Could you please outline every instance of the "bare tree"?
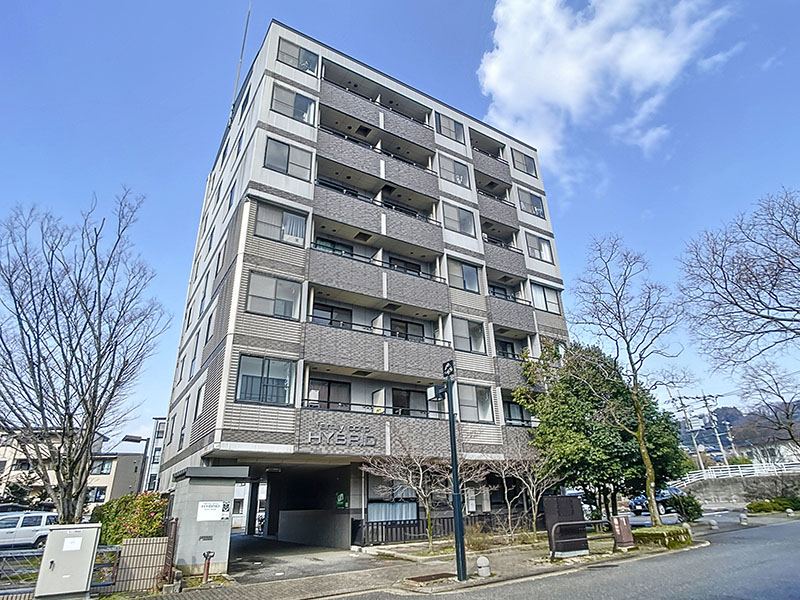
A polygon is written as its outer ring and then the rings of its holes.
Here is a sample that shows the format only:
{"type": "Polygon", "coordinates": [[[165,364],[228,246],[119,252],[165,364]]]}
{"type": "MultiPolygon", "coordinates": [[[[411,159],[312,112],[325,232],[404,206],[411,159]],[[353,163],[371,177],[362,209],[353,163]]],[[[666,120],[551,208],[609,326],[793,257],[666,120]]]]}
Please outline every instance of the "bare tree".
{"type": "Polygon", "coordinates": [[[779,194],[765,196],[751,215],[742,214],[717,231],[707,231],[689,244],[682,259],[684,276],[681,290],[687,303],[695,337],[709,356],[721,367],[731,367],[748,362],[779,346],[789,344],[796,345],[800,337],[800,198],[797,191],[784,189],[779,194]]]}
{"type": "Polygon", "coordinates": [[[750,415],[753,421],[752,425],[767,432],[772,440],[780,442],[790,442],[800,451],[800,381],[795,377],[771,362],[764,361],[746,367],[742,376],[742,397],[751,403],[752,408],[750,415]]]}
{"type": "Polygon", "coordinates": [[[57,507],[61,522],[79,522],[83,515],[93,448],[99,438],[123,421],[130,408],[127,402],[141,372],[144,361],[152,354],[158,337],[169,323],[161,304],[145,295],[155,273],[136,255],[128,234],[143,200],[126,191],[117,198],[113,220],[96,216],[96,201],[77,227],[64,224],[50,213],[18,208],[0,225],[0,420],[0,429],[16,442],[57,507]]]}
{"type": "MultiPolygon", "coordinates": [[[[655,387],[664,384],[664,380],[648,379],[645,368],[653,358],[668,358],[677,356],[670,349],[668,337],[676,328],[681,318],[681,308],[673,302],[665,285],[649,280],[647,276],[648,266],[644,256],[625,248],[620,237],[611,236],[594,241],[590,246],[587,267],[579,279],[575,292],[579,302],[578,324],[586,327],[601,339],[605,339],[614,349],[615,368],[610,370],[609,377],[623,377],[631,393],[620,398],[621,402],[609,403],[605,412],[611,421],[636,439],[645,470],[646,492],[651,507],[657,506],[655,495],[655,471],[646,443],[645,403],[655,387]],[[632,427],[630,416],[636,425],[632,427]]],[[[652,525],[660,525],[661,521],[657,510],[650,510],[652,525]]]]}
{"type": "Polygon", "coordinates": [[[449,470],[441,459],[433,457],[425,451],[407,443],[397,434],[393,439],[393,447],[391,455],[369,456],[365,458],[362,469],[369,474],[383,478],[387,483],[378,490],[384,497],[393,498],[407,490],[411,491],[416,497],[417,503],[424,510],[426,524],[428,547],[430,551],[433,546],[432,512],[437,499],[447,493],[449,470]]]}
{"type": "Polygon", "coordinates": [[[492,461],[489,466],[490,471],[499,477],[501,481],[500,487],[502,489],[505,506],[505,522],[503,528],[505,534],[512,543],[515,539],[516,533],[519,527],[519,520],[514,520],[514,507],[520,500],[526,491],[524,487],[514,485],[520,467],[518,458],[506,455],[501,459],[492,461]]]}

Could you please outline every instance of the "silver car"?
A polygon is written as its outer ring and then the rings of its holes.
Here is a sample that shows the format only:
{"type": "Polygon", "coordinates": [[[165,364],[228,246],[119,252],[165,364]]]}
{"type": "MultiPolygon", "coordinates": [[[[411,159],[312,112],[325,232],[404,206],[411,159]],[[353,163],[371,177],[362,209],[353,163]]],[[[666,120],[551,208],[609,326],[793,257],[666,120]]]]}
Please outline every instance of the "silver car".
{"type": "Polygon", "coordinates": [[[43,548],[45,544],[50,526],[58,524],[58,514],[53,512],[32,511],[28,512],[22,512],[0,513],[0,547],[22,546],[26,547],[43,548]]]}

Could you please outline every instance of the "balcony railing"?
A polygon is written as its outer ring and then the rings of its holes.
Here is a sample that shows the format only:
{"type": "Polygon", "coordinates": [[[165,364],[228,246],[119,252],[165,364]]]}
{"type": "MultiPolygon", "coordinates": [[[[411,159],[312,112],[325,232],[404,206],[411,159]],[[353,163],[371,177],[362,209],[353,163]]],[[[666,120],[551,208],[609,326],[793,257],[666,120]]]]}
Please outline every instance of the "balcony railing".
{"type": "Polygon", "coordinates": [[[500,357],[509,359],[520,360],[522,359],[522,356],[515,351],[501,351],[503,350],[497,352],[497,356],[500,357]]]}
{"type": "Polygon", "coordinates": [[[411,166],[434,175],[437,173],[426,166],[411,160],[408,158],[377,147],[366,142],[324,125],[320,124],[319,129],[333,135],[341,138],[365,148],[384,155],[389,156],[410,165],[411,166]]]}
{"type": "Polygon", "coordinates": [[[315,181],[316,184],[331,190],[357,199],[366,202],[392,210],[409,217],[435,225],[440,227],[440,222],[419,213],[412,209],[394,203],[377,200],[375,196],[371,195],[364,191],[324,177],[318,177],[315,181]]]}
{"type": "Polygon", "coordinates": [[[480,148],[473,146],[472,149],[477,152],[481,154],[489,157],[508,166],[508,162],[499,156],[493,154],[480,148]]]}
{"type": "Polygon", "coordinates": [[[327,79],[322,79],[327,83],[344,91],[359,97],[369,102],[382,107],[402,117],[428,129],[432,129],[432,127],[426,123],[408,115],[398,110],[394,107],[383,104],[367,96],[327,79]]]}
{"type": "Polygon", "coordinates": [[[356,403],[348,401],[305,399],[301,402],[303,408],[343,412],[358,412],[370,414],[380,414],[392,416],[398,416],[429,419],[443,419],[447,417],[447,412],[427,409],[419,409],[407,407],[385,406],[378,406],[371,404],[356,403]]]}
{"type": "Polygon", "coordinates": [[[509,206],[516,208],[515,204],[504,197],[498,196],[494,194],[485,191],[478,188],[477,193],[479,194],[497,201],[509,206]]]}
{"type": "Polygon", "coordinates": [[[319,325],[335,328],[342,329],[405,340],[412,342],[445,347],[451,347],[451,342],[430,336],[413,334],[389,329],[380,328],[375,326],[321,317],[310,315],[309,322],[319,325]]]}
{"type": "Polygon", "coordinates": [[[337,255],[360,262],[371,264],[394,271],[405,273],[409,275],[441,283],[445,283],[444,278],[426,273],[421,271],[417,272],[388,262],[350,252],[334,249],[324,245],[315,242],[311,244],[311,248],[319,251],[337,255]]]}
{"type": "Polygon", "coordinates": [[[488,243],[496,246],[501,247],[516,253],[525,255],[521,249],[517,248],[506,242],[484,235],[483,240],[488,243]]]}
{"type": "Polygon", "coordinates": [[[501,292],[503,291],[494,290],[490,288],[489,295],[493,297],[527,306],[531,306],[531,302],[523,298],[516,297],[512,294],[501,292]]]}

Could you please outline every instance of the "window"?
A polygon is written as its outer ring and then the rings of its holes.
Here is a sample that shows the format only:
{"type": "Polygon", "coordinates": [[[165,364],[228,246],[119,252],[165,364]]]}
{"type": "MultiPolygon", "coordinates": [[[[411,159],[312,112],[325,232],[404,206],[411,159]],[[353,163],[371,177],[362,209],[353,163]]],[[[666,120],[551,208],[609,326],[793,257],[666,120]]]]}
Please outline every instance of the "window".
{"type": "Polygon", "coordinates": [[[174,438],[175,424],[176,417],[174,414],[171,418],[170,423],[170,432],[169,439],[167,443],[167,444],[171,444],[173,442],[174,438]]]}
{"type": "Polygon", "coordinates": [[[184,402],[184,413],[181,427],[180,432],[178,444],[178,450],[182,449],[185,439],[186,428],[187,424],[189,407],[190,399],[189,395],[184,402]]]}
{"type": "Polygon", "coordinates": [[[89,487],[87,490],[87,502],[92,503],[101,503],[105,501],[106,495],[106,487],[104,486],[102,487],[89,487]]]}
{"type": "Polygon", "coordinates": [[[199,316],[203,315],[207,295],[207,291],[210,273],[207,271],[204,280],[203,289],[200,303],[199,312],[199,316]]]}
{"type": "Polygon", "coordinates": [[[529,255],[533,258],[553,264],[553,259],[551,245],[550,241],[548,239],[536,236],[526,232],[526,234],[529,255]]]}
{"type": "Polygon", "coordinates": [[[421,273],[421,267],[419,264],[395,257],[389,257],[389,264],[392,269],[419,276],[421,273]]]}
{"type": "Polygon", "coordinates": [[[204,344],[207,344],[211,336],[213,320],[214,313],[212,311],[209,315],[207,321],[205,335],[204,340],[204,344]]]}
{"type": "Polygon", "coordinates": [[[504,340],[496,339],[497,352],[498,356],[506,358],[517,359],[521,357],[517,354],[515,346],[513,342],[504,340]]]}
{"type": "Polygon", "coordinates": [[[149,491],[154,491],[156,488],[157,478],[157,474],[150,474],[148,478],[147,489],[149,491]]]}
{"type": "Polygon", "coordinates": [[[233,206],[235,198],[236,184],[234,183],[230,190],[228,208],[229,209],[233,206]]]}
{"type": "Polygon", "coordinates": [[[162,439],[165,437],[166,425],[166,421],[162,421],[158,423],[156,430],[156,439],[162,439]]]}
{"type": "Polygon", "coordinates": [[[475,237],[474,218],[472,211],[447,203],[443,203],[444,224],[445,228],[468,236],[475,237]]]}
{"type": "Polygon", "coordinates": [[[26,459],[17,459],[13,461],[12,466],[12,471],[27,471],[31,470],[30,462],[26,459]]]}
{"type": "Polygon", "coordinates": [[[276,404],[290,404],[293,399],[293,388],[295,376],[295,363],[291,361],[267,358],[262,358],[242,355],[239,361],[239,370],[236,401],[276,404]]]}
{"type": "Polygon", "coordinates": [[[453,317],[452,321],[453,325],[453,334],[454,348],[457,350],[485,354],[485,347],[483,325],[479,322],[475,322],[460,318],[453,317]]]}
{"type": "Polygon", "coordinates": [[[391,413],[397,415],[423,417],[428,417],[428,402],[425,393],[416,391],[399,389],[392,389],[392,406],[391,413]]]}
{"type": "Polygon", "coordinates": [[[314,405],[320,408],[346,410],[350,410],[350,384],[345,382],[339,382],[315,379],[309,379],[309,400],[315,403],[314,405]]]}
{"type": "Polygon", "coordinates": [[[314,125],[314,100],[300,94],[277,85],[274,85],[271,109],[288,117],[310,125],[314,125]]]}
{"type": "Polygon", "coordinates": [[[303,71],[316,75],[318,60],[318,55],[284,39],[279,38],[277,59],[281,62],[303,71]]]}
{"type": "Polygon", "coordinates": [[[528,410],[512,400],[503,400],[503,411],[506,424],[512,426],[531,426],[531,415],[528,410]]]}
{"type": "Polygon", "coordinates": [[[494,297],[501,298],[505,300],[515,301],[515,297],[511,294],[508,291],[505,287],[500,286],[493,284],[489,284],[489,295],[494,297]]]}
{"type": "Polygon", "coordinates": [[[240,153],[242,148],[243,142],[243,132],[242,132],[239,137],[237,143],[237,157],[240,153]]]}
{"type": "Polygon", "coordinates": [[[243,504],[244,498],[235,498],[233,504],[233,509],[232,511],[234,515],[243,515],[243,504]]]}
{"type": "Polygon", "coordinates": [[[184,355],[181,359],[180,366],[178,382],[182,381],[184,373],[185,363],[185,357],[184,355]]]}
{"type": "Polygon", "coordinates": [[[436,115],[436,128],[439,133],[451,139],[464,144],[464,129],[462,124],[447,116],[441,114],[437,112],[436,115]]]}
{"type": "Polygon", "coordinates": [[[0,519],[0,529],[12,529],[16,528],[17,524],[19,521],[19,517],[5,517],[0,519]]]}
{"type": "Polygon", "coordinates": [[[97,459],[92,461],[92,465],[90,470],[90,474],[95,475],[110,474],[112,465],[112,459],[97,459]]]}
{"type": "Polygon", "coordinates": [[[24,516],[20,525],[21,528],[30,527],[40,527],[42,520],[42,516],[38,515],[30,515],[28,516],[24,516]]]}
{"type": "Polygon", "coordinates": [[[459,415],[461,421],[474,422],[493,422],[493,414],[490,388],[481,387],[458,383],[459,415]]]}
{"type": "Polygon", "coordinates": [[[152,460],[152,464],[159,464],[160,462],[162,452],[162,448],[158,447],[153,449],[153,453],[152,460]]]}
{"type": "Polygon", "coordinates": [[[397,337],[408,340],[418,342],[424,341],[424,326],[418,323],[409,322],[398,319],[391,319],[391,333],[392,337],[397,337]]]}
{"type": "Polygon", "coordinates": [[[197,419],[202,412],[203,408],[205,389],[205,385],[201,385],[199,389],[197,394],[196,399],[194,410],[194,415],[193,420],[197,420],[197,419]]]}
{"type": "Polygon", "coordinates": [[[312,317],[312,323],[348,329],[352,328],[352,310],[320,304],[315,304],[313,308],[312,317]]]}
{"type": "Polygon", "coordinates": [[[194,348],[192,358],[190,362],[189,379],[194,375],[197,358],[197,354],[199,345],[200,335],[200,331],[198,330],[195,336],[194,348]]]}
{"type": "Polygon", "coordinates": [[[47,515],[46,517],[45,526],[49,526],[58,524],[58,517],[55,515],[47,515]]]}
{"type": "Polygon", "coordinates": [[[189,330],[188,329],[191,324],[192,320],[192,307],[190,304],[187,308],[187,315],[186,319],[185,330],[189,330]]]}
{"type": "Polygon", "coordinates": [[[537,177],[535,162],[533,158],[515,149],[512,149],[512,154],[513,164],[515,168],[535,177],[537,177]]]}
{"type": "Polygon", "coordinates": [[[561,314],[559,298],[559,293],[557,290],[536,284],[531,284],[534,308],[556,314],[561,314]]]}
{"type": "Polygon", "coordinates": [[[306,216],[286,211],[273,205],[259,203],[256,216],[255,235],[300,246],[304,245],[306,222],[306,216]]]}
{"type": "Polygon", "coordinates": [[[452,287],[476,293],[480,292],[478,273],[477,267],[448,258],[448,267],[449,285],[452,287]]]}
{"type": "Polygon", "coordinates": [[[221,197],[221,192],[222,186],[221,183],[217,190],[217,194],[216,203],[218,205],[220,201],[221,197]]]}
{"type": "Polygon", "coordinates": [[[209,234],[208,242],[207,247],[207,251],[210,251],[212,247],[213,243],[214,235],[214,229],[213,226],[209,234]]]}
{"type": "Polygon", "coordinates": [[[466,188],[470,189],[470,184],[468,167],[464,164],[444,156],[440,156],[440,176],[444,179],[466,188]]]}
{"type": "Polygon", "coordinates": [[[228,150],[229,146],[229,141],[226,141],[226,143],[223,150],[221,163],[219,164],[223,164],[227,155],[228,150]]]}
{"type": "Polygon", "coordinates": [[[546,218],[544,208],[543,199],[539,196],[530,192],[519,189],[519,197],[520,207],[522,211],[532,214],[543,219],[546,218]]]}
{"type": "Polygon", "coordinates": [[[322,238],[317,238],[315,245],[317,249],[335,254],[337,254],[351,257],[354,255],[353,250],[353,246],[336,241],[322,238]]]}
{"type": "Polygon", "coordinates": [[[248,290],[247,307],[248,311],[264,315],[295,320],[299,319],[299,311],[301,283],[275,278],[255,272],[251,272],[248,290]]]}
{"type": "Polygon", "coordinates": [[[264,166],[269,169],[295,177],[306,181],[310,180],[312,157],[310,152],[270,138],[267,141],[264,166]]]}
{"type": "Polygon", "coordinates": [[[241,104],[239,112],[239,121],[241,121],[245,113],[245,111],[249,102],[250,87],[248,86],[244,97],[241,104]]]}

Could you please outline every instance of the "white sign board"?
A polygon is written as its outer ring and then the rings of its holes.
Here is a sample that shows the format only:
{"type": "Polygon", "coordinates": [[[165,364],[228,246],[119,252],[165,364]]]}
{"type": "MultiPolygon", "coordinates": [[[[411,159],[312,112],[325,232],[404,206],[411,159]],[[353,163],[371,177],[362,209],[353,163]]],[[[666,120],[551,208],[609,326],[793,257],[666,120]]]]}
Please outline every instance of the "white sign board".
{"type": "Polygon", "coordinates": [[[204,521],[218,521],[223,519],[223,501],[198,501],[197,518],[195,519],[199,522],[204,521]]]}

